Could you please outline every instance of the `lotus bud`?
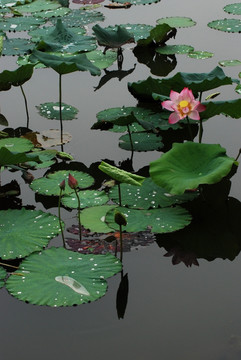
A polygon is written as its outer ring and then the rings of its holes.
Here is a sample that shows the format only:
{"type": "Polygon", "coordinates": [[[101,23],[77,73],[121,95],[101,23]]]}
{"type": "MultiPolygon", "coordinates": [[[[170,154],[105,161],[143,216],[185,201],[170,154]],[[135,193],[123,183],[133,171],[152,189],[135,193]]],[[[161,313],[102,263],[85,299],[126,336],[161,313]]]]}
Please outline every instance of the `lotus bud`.
{"type": "Polygon", "coordinates": [[[69,173],[68,180],[68,184],[71,189],[76,189],[78,186],[78,181],[70,174],[69,173]]]}
{"type": "Polygon", "coordinates": [[[115,221],[118,225],[125,226],[127,225],[127,221],[125,215],[118,211],[115,211],[114,218],[115,221]]]}
{"type": "Polygon", "coordinates": [[[65,189],[65,180],[63,180],[59,185],[60,189],[64,191],[65,189]]]}

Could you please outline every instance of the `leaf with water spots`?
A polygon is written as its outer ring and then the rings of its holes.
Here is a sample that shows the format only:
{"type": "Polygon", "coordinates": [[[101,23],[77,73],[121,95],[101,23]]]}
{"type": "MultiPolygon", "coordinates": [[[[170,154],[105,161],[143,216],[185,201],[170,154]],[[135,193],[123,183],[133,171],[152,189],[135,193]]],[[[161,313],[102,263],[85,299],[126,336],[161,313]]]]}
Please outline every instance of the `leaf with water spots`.
{"type": "Polygon", "coordinates": [[[110,254],[102,255],[90,255],[80,254],[61,248],[53,248],[45,250],[41,253],[33,254],[23,261],[17,271],[23,276],[17,276],[11,275],[7,281],[6,286],[10,294],[20,300],[29,302],[38,305],[46,305],[54,307],[61,306],[70,306],[83,304],[89,302],[94,301],[104,296],[107,290],[107,283],[105,279],[113,276],[122,269],[121,262],[114,256],[110,254]]]}
{"type": "MultiPolygon", "coordinates": [[[[84,208],[88,207],[97,206],[105,204],[108,200],[108,196],[106,195],[105,191],[91,190],[87,190],[83,191],[78,191],[78,195],[80,200],[80,208],[84,208]]],[[[71,208],[78,208],[78,201],[75,193],[69,195],[67,194],[62,197],[61,202],[64,206],[71,208]]]]}
{"type": "Polygon", "coordinates": [[[1,240],[0,245],[0,257],[3,259],[9,259],[22,258],[35,251],[39,251],[48,245],[49,241],[60,233],[59,221],[57,217],[39,210],[27,210],[23,208],[20,210],[12,209],[0,211],[1,224],[0,225],[0,236],[1,240]]]}
{"type": "Polygon", "coordinates": [[[26,139],[22,138],[14,138],[8,137],[10,138],[1,139],[0,142],[0,149],[4,147],[13,153],[22,153],[30,151],[34,146],[32,142],[26,139]]]}
{"type": "Polygon", "coordinates": [[[161,137],[156,135],[156,134],[144,132],[136,132],[131,134],[131,140],[129,134],[122,135],[119,139],[119,147],[122,149],[130,151],[149,151],[160,150],[164,145],[161,140],[163,139],[161,137]]]}
{"type": "MultiPolygon", "coordinates": [[[[36,107],[38,110],[40,115],[48,119],[60,120],[60,109],[59,102],[54,103],[52,102],[47,102],[49,103],[44,103],[37,106],[36,107]]],[[[76,115],[78,114],[79,110],[73,106],[63,103],[62,102],[61,107],[62,120],[71,120],[76,119],[76,115]]]]}

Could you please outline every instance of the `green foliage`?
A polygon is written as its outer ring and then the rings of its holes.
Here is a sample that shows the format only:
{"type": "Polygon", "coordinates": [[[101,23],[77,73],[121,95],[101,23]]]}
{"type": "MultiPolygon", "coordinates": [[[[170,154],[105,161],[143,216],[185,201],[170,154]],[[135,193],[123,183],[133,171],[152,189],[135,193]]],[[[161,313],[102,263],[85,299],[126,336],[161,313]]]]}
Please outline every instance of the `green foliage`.
{"type": "Polygon", "coordinates": [[[137,43],[140,46],[147,46],[153,43],[156,45],[158,45],[165,44],[167,40],[168,40],[176,35],[176,29],[174,29],[168,25],[166,24],[160,24],[150,30],[148,37],[147,37],[144,39],[139,39],[137,43]]]}
{"type": "Polygon", "coordinates": [[[209,27],[213,29],[231,33],[237,33],[241,32],[241,20],[239,19],[220,19],[222,20],[217,20],[209,22],[208,25],[209,27]]]}
{"type": "Polygon", "coordinates": [[[122,266],[119,260],[111,254],[103,255],[83,255],[61,248],[55,248],[53,247],[40,253],[31,255],[25,260],[22,263],[17,271],[24,275],[18,276],[11,275],[6,284],[7,289],[12,295],[20,300],[29,302],[38,305],[46,305],[54,307],[61,306],[70,306],[82,304],[96,300],[105,295],[107,288],[107,284],[105,279],[110,277],[121,271],[122,266]]]}
{"type": "Polygon", "coordinates": [[[207,59],[213,57],[214,54],[210,52],[204,51],[189,51],[191,52],[187,53],[187,56],[191,58],[198,59],[207,59]]]}
{"type": "Polygon", "coordinates": [[[226,5],[223,9],[224,11],[230,14],[239,15],[241,15],[241,3],[234,3],[236,4],[232,4],[226,5]]]}
{"type": "Polygon", "coordinates": [[[18,86],[22,85],[32,77],[33,71],[33,66],[32,64],[28,64],[20,67],[13,71],[5,70],[1,73],[0,74],[0,91],[4,91],[8,90],[13,86],[18,86]]]}
{"type": "Polygon", "coordinates": [[[124,27],[119,26],[118,25],[116,30],[101,28],[97,23],[92,29],[97,39],[99,45],[104,46],[108,48],[119,48],[123,45],[129,43],[135,42],[133,34],[129,33],[124,27]]]}
{"type": "Polygon", "coordinates": [[[2,55],[11,56],[17,56],[29,54],[29,53],[34,47],[34,45],[30,40],[22,38],[11,38],[3,40],[3,44],[2,55]]]}
{"type": "Polygon", "coordinates": [[[160,54],[172,55],[177,54],[188,54],[189,52],[193,52],[194,48],[192,46],[188,45],[167,45],[165,46],[156,48],[156,52],[160,54]]]}
{"type": "Polygon", "coordinates": [[[159,24],[167,24],[172,27],[177,28],[190,27],[196,25],[196,22],[191,19],[192,18],[184,17],[168,17],[164,18],[161,18],[156,21],[158,25],[159,24]]]}
{"type": "Polygon", "coordinates": [[[124,135],[119,138],[119,146],[120,148],[125,150],[142,151],[148,151],[161,150],[164,145],[161,141],[162,139],[161,137],[156,135],[157,134],[149,133],[142,131],[144,132],[136,132],[131,134],[131,141],[129,134],[124,135]]]}
{"type": "Polygon", "coordinates": [[[59,2],[56,0],[35,0],[30,2],[29,1],[25,1],[25,3],[26,4],[17,6],[16,10],[17,10],[22,13],[33,13],[41,11],[47,11],[56,9],[60,7],[61,6],[59,2]]]}
{"type": "Polygon", "coordinates": [[[118,207],[115,205],[104,205],[100,206],[96,206],[87,208],[82,211],[81,212],[80,218],[81,220],[81,224],[87,229],[88,229],[93,232],[103,233],[107,233],[115,231],[113,230],[115,229],[111,228],[106,224],[105,219],[107,212],[118,207]]]}
{"type": "Polygon", "coordinates": [[[37,18],[30,16],[26,17],[11,17],[0,22],[0,30],[5,31],[29,31],[39,26],[45,22],[44,19],[37,18]]]}
{"type": "Polygon", "coordinates": [[[0,257],[3,259],[9,259],[22,258],[33,252],[38,251],[47,246],[48,242],[53,238],[59,234],[60,230],[58,218],[50,214],[43,212],[40,210],[27,210],[23,207],[21,210],[11,209],[0,211],[1,220],[0,235],[1,239],[0,246],[0,257]]]}
{"type": "Polygon", "coordinates": [[[182,195],[187,190],[197,189],[200,184],[213,184],[218,182],[230,172],[233,165],[237,163],[234,159],[227,156],[226,154],[226,150],[219,145],[209,144],[204,144],[189,142],[187,142],[182,144],[174,143],[172,149],[161,156],[161,158],[150,163],[150,175],[153,181],[158,185],[164,188],[172,194],[182,195]]]}
{"type": "Polygon", "coordinates": [[[22,138],[12,138],[8,137],[10,138],[2,139],[0,141],[0,149],[3,148],[5,148],[13,153],[22,153],[30,151],[34,146],[32,142],[26,139],[22,138]]]}
{"type": "Polygon", "coordinates": [[[4,281],[4,280],[6,276],[7,275],[6,270],[1,267],[0,268],[0,288],[3,287],[5,282],[4,281]]]}
{"type": "MultiPolygon", "coordinates": [[[[90,190],[87,190],[83,191],[79,191],[77,192],[80,199],[80,208],[83,208],[95,206],[99,206],[107,203],[108,199],[108,197],[105,193],[104,191],[90,190]]],[[[64,195],[61,199],[61,203],[65,206],[71,208],[78,208],[78,204],[77,197],[75,193],[73,193],[69,195],[64,195]]]]}
{"type": "Polygon", "coordinates": [[[118,168],[107,163],[103,161],[102,161],[98,168],[109,176],[113,179],[121,183],[125,183],[134,185],[139,186],[141,185],[145,178],[141,176],[134,174],[118,168]]]}
{"type": "MultiPolygon", "coordinates": [[[[61,19],[63,23],[66,27],[82,27],[91,23],[104,20],[104,16],[101,12],[78,9],[74,9],[76,10],[73,10],[68,14],[62,17],[61,19]]],[[[55,24],[57,20],[54,18],[52,18],[51,21],[54,25],[55,24]]]]}
{"type": "MultiPolygon", "coordinates": [[[[38,106],[36,106],[41,116],[42,116],[48,119],[60,119],[60,111],[59,102],[54,103],[50,102],[51,103],[45,103],[38,106]]],[[[61,108],[62,120],[71,120],[76,119],[76,115],[78,114],[79,110],[76,108],[70,105],[64,104],[66,103],[61,103],[61,108]]]]}

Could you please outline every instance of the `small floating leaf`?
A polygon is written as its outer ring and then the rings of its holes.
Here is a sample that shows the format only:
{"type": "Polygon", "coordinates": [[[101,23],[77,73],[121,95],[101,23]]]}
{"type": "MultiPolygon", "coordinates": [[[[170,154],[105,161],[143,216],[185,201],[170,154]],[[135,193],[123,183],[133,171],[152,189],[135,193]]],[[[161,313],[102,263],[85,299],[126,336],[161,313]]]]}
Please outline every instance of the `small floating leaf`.
{"type": "Polygon", "coordinates": [[[186,54],[193,51],[195,49],[191,46],[187,45],[167,45],[165,46],[156,48],[156,52],[160,54],[172,55],[177,54],[186,54]]]}
{"type": "Polygon", "coordinates": [[[223,32],[237,33],[241,32],[241,20],[239,19],[223,19],[219,20],[216,20],[208,23],[207,25],[211,28],[216,30],[225,31],[223,32]]]}
{"type": "Polygon", "coordinates": [[[229,66],[239,66],[241,65],[241,61],[239,60],[222,60],[224,61],[219,61],[219,65],[224,67],[229,66]]]}
{"type": "Polygon", "coordinates": [[[163,24],[163,23],[167,24],[172,27],[179,28],[186,27],[190,27],[196,25],[196,22],[191,19],[192,18],[184,17],[167,17],[165,18],[161,18],[156,21],[158,25],[159,24],[163,24]]]}
{"type": "MultiPolygon", "coordinates": [[[[95,206],[99,206],[104,204],[108,202],[108,197],[105,192],[106,191],[90,190],[87,190],[83,191],[78,191],[78,193],[80,200],[80,208],[83,208],[95,206]]],[[[61,199],[61,203],[65,206],[69,207],[70,208],[78,208],[78,201],[75,193],[73,193],[69,195],[65,194],[61,199]]]]}
{"type": "Polygon", "coordinates": [[[120,148],[125,150],[142,151],[150,151],[159,150],[164,146],[162,142],[161,143],[162,138],[152,133],[142,132],[131,133],[131,141],[129,134],[124,135],[119,138],[119,146],[120,148]]]}
{"type": "Polygon", "coordinates": [[[233,3],[235,4],[230,4],[226,5],[223,9],[224,11],[230,14],[239,15],[241,15],[241,3],[233,3]]]}
{"type": "MultiPolygon", "coordinates": [[[[36,106],[41,116],[42,116],[48,119],[55,119],[59,120],[60,118],[60,111],[59,102],[55,103],[48,103],[40,104],[40,106],[36,106]]],[[[79,111],[78,109],[70,105],[68,105],[64,103],[62,103],[61,105],[62,120],[71,120],[75,119],[77,114],[79,111]]]]}
{"type": "Polygon", "coordinates": [[[210,52],[204,51],[190,51],[187,55],[188,57],[196,59],[207,59],[213,57],[214,54],[210,52]]]}

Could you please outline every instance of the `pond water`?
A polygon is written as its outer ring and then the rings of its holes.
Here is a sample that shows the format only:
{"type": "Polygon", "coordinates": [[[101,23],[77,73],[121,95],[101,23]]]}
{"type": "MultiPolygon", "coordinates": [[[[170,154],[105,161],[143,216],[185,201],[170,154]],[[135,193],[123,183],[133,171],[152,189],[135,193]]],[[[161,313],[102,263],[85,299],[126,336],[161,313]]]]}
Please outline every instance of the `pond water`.
{"type": "MultiPolygon", "coordinates": [[[[28,304],[11,297],[4,288],[0,290],[0,302],[2,311],[1,358],[11,360],[20,355],[24,360],[49,358],[64,359],[69,358],[130,360],[134,357],[140,360],[153,359],[173,360],[177,358],[188,360],[237,360],[241,358],[241,302],[240,257],[236,256],[233,261],[217,258],[208,261],[202,257],[198,258],[199,266],[186,267],[184,263],[173,265],[172,258],[164,256],[173,246],[164,248],[160,242],[124,253],[122,274],[128,274],[129,284],[128,302],[123,320],[118,318],[116,307],[116,296],[121,278],[120,273],[108,280],[108,293],[98,301],[74,307],[53,308],[28,304]]],[[[72,154],[76,160],[88,166],[103,159],[114,160],[116,165],[130,156],[130,152],[118,148],[119,134],[90,129],[95,121],[97,112],[111,107],[136,106],[136,99],[127,91],[127,83],[145,79],[151,75],[148,67],[139,63],[133,54],[134,44],[124,45],[123,71],[131,69],[136,65],[135,70],[120,81],[116,78],[111,79],[101,89],[94,91],[99,82],[100,77],[93,77],[86,71],[63,76],[63,101],[80,109],[78,119],[64,123],[64,130],[71,133],[73,140],[64,146],[64,151],[72,154]]],[[[169,43],[192,45],[195,49],[213,52],[215,56],[206,60],[195,60],[183,55],[176,55],[177,67],[167,76],[172,76],[177,72],[210,72],[220,60],[240,59],[240,34],[230,34],[208,28],[207,23],[213,20],[234,16],[226,14],[222,9],[228,1],[186,1],[163,0],[159,3],[143,6],[133,6],[127,10],[110,10],[103,7],[97,10],[103,12],[106,20],[99,25],[104,26],[126,23],[154,24],[158,18],[170,16],[188,16],[198,23],[195,27],[178,29],[176,38],[169,43]]],[[[51,128],[59,129],[59,121],[42,118],[37,112],[35,106],[45,102],[58,100],[58,75],[51,69],[35,70],[32,79],[24,85],[29,105],[30,129],[40,131],[51,128]]],[[[219,115],[204,124],[203,143],[221,144],[226,149],[229,156],[236,157],[240,147],[241,119],[232,119],[219,115]]],[[[26,118],[23,100],[19,88],[13,88],[9,91],[1,92],[0,110],[7,118],[11,127],[25,126],[26,118]]],[[[3,172],[2,183],[17,178],[23,190],[22,197],[23,205],[35,204],[37,209],[46,210],[41,202],[35,202],[35,193],[26,187],[19,173],[3,172]]],[[[133,168],[137,171],[159,157],[160,152],[134,153],[133,168]]],[[[231,196],[241,202],[240,183],[240,169],[232,179],[231,196]]],[[[219,100],[240,98],[234,91],[234,85],[222,87],[219,100]]],[[[1,70],[16,68],[15,57],[1,57],[1,70]]],[[[63,217],[69,226],[76,222],[74,213],[63,209],[63,217]]],[[[227,67],[224,74],[237,78],[241,67],[227,67]]],[[[51,240],[50,246],[61,246],[61,238],[51,240]]],[[[57,206],[47,210],[57,215],[57,206]]],[[[116,62],[110,69],[117,70],[116,62]]],[[[91,33],[92,24],[87,27],[91,33]]],[[[39,171],[40,176],[45,172],[39,171]]]]}

